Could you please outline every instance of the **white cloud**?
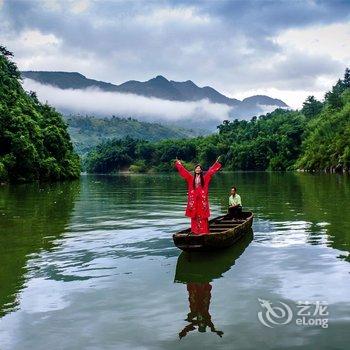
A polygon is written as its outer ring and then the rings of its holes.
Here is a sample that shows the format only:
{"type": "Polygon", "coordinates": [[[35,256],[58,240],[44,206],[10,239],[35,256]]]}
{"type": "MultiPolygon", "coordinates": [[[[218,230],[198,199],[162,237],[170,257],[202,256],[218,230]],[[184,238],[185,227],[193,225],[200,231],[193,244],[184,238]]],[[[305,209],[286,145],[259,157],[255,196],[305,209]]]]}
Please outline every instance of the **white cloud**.
{"type": "Polygon", "coordinates": [[[17,45],[23,46],[28,49],[37,48],[41,50],[43,47],[47,47],[49,45],[58,45],[61,41],[55,35],[51,34],[44,34],[42,33],[38,30],[27,30],[29,31],[22,32],[20,36],[18,37],[17,41],[17,45]]]}
{"type": "Polygon", "coordinates": [[[23,84],[24,89],[28,91],[31,90],[36,92],[39,99],[43,102],[48,101],[48,103],[60,109],[68,109],[80,113],[94,114],[109,116],[113,115],[137,117],[141,120],[154,121],[174,122],[190,118],[200,118],[202,123],[206,119],[211,120],[215,120],[219,123],[223,120],[228,118],[230,107],[226,105],[212,103],[206,100],[191,102],[178,102],[146,97],[130,94],[125,94],[109,92],[104,92],[97,88],[89,88],[85,90],[71,89],[61,89],[47,85],[43,85],[30,79],[24,79],[23,84]]]}
{"type": "Polygon", "coordinates": [[[66,1],[58,0],[43,0],[42,3],[45,9],[55,12],[60,12],[68,10],[75,14],[79,14],[84,12],[88,9],[90,5],[90,1],[88,0],[64,0],[66,1]]]}
{"type": "Polygon", "coordinates": [[[21,32],[19,36],[14,33],[0,33],[0,42],[9,44],[5,46],[16,55],[14,60],[19,67],[23,66],[30,68],[35,61],[42,59],[43,61],[51,58],[58,54],[61,47],[62,40],[53,34],[45,34],[36,29],[30,29],[21,32]]]}
{"type": "Polygon", "coordinates": [[[182,7],[176,8],[167,7],[156,9],[148,14],[137,15],[134,20],[142,24],[149,24],[153,26],[155,25],[159,26],[168,25],[172,23],[178,24],[185,23],[188,25],[195,26],[203,24],[208,24],[211,20],[209,16],[207,15],[196,13],[196,9],[193,7],[182,7]]]}
{"type": "Polygon", "coordinates": [[[71,10],[72,12],[77,14],[85,12],[89,7],[89,5],[90,5],[88,0],[82,0],[78,1],[73,1],[73,2],[71,6],[71,10]]]}
{"type": "MultiPolygon", "coordinates": [[[[302,89],[290,90],[284,90],[273,88],[260,88],[256,89],[250,89],[245,91],[241,93],[238,93],[234,96],[239,99],[243,99],[255,95],[267,95],[273,98],[280,99],[288,104],[288,106],[294,109],[300,109],[303,103],[309,95],[314,95],[317,99],[322,100],[324,96],[326,90],[307,90],[302,89]]],[[[270,110],[264,109],[265,112],[270,112],[270,110]]],[[[329,86],[333,83],[333,81],[329,86]]]]}
{"type": "Polygon", "coordinates": [[[346,4],[329,2],[301,2],[266,3],[263,10],[247,1],[239,4],[230,1],[210,2],[187,1],[178,3],[166,2],[131,1],[45,0],[40,8],[34,0],[21,2],[4,2],[4,11],[0,11],[0,42],[15,54],[14,59],[20,70],[44,70],[77,71],[90,78],[119,84],[128,80],[147,80],[160,74],[177,81],[192,80],[202,86],[209,85],[228,96],[236,98],[250,96],[252,90],[261,95],[274,91],[271,97],[283,99],[289,106],[299,107],[308,95],[313,94],[320,97],[342,76],[350,58],[350,22],[344,23],[349,8],[346,4]]]}
{"type": "MultiPolygon", "coordinates": [[[[261,114],[266,114],[272,112],[278,108],[280,108],[279,106],[275,105],[268,105],[258,104],[258,105],[262,110],[261,114]]],[[[283,109],[287,109],[287,107],[283,107],[283,109]]]]}
{"type": "Polygon", "coordinates": [[[61,4],[59,0],[43,0],[42,4],[45,9],[52,11],[57,11],[61,9],[61,4]]]}
{"type": "Polygon", "coordinates": [[[350,59],[350,22],[341,23],[319,26],[313,26],[308,28],[294,29],[287,30],[281,33],[274,39],[276,43],[290,50],[297,49],[310,54],[317,54],[330,56],[347,64],[350,59]]]}

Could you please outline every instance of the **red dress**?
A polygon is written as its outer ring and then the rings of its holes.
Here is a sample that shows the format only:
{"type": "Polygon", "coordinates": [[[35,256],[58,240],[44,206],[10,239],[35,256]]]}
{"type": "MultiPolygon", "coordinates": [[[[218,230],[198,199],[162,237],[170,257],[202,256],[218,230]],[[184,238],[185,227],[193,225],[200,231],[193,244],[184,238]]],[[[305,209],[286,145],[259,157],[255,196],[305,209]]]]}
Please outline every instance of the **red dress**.
{"type": "Polygon", "coordinates": [[[212,176],[222,167],[221,163],[215,162],[204,175],[204,186],[199,185],[194,187],[193,184],[193,180],[194,176],[180,163],[176,162],[175,165],[181,176],[187,181],[188,191],[188,196],[187,205],[185,213],[186,216],[191,217],[191,232],[195,234],[208,234],[209,230],[208,219],[210,215],[209,202],[208,194],[209,186],[212,176]]]}

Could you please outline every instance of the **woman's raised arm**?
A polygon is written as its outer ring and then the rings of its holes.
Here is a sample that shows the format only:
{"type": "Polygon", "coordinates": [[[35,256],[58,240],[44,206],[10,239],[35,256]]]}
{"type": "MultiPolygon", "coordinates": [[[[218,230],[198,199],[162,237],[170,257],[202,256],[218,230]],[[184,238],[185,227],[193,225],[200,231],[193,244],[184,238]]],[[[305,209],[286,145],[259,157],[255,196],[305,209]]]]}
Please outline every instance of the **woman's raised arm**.
{"type": "Polygon", "coordinates": [[[176,158],[175,165],[180,175],[181,176],[187,181],[191,180],[192,178],[192,176],[190,172],[184,167],[180,161],[176,158]]]}
{"type": "Polygon", "coordinates": [[[221,156],[219,156],[215,162],[208,170],[206,174],[206,178],[210,180],[213,175],[222,167],[222,165],[219,161],[221,156]]]}

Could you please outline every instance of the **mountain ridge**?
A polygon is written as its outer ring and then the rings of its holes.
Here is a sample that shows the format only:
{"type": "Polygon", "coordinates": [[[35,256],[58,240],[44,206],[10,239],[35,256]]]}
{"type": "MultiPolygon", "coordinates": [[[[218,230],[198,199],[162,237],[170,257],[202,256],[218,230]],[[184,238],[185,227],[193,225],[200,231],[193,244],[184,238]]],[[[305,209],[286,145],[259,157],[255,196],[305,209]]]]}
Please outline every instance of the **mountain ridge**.
{"type": "Polygon", "coordinates": [[[160,75],[143,82],[135,80],[130,80],[118,85],[111,83],[88,78],[79,72],[51,71],[21,71],[22,77],[34,80],[42,84],[54,86],[63,89],[85,89],[91,87],[97,87],[104,91],[109,92],[129,93],[147,97],[154,97],[174,101],[181,101],[185,102],[194,101],[198,101],[207,98],[210,102],[224,104],[247,111],[251,114],[257,106],[262,105],[274,106],[282,108],[288,108],[288,106],[284,101],[264,95],[256,95],[248,97],[242,100],[228,97],[222,94],[215,89],[209,86],[200,87],[190,80],[179,82],[166,79],[164,76],[160,75]]]}

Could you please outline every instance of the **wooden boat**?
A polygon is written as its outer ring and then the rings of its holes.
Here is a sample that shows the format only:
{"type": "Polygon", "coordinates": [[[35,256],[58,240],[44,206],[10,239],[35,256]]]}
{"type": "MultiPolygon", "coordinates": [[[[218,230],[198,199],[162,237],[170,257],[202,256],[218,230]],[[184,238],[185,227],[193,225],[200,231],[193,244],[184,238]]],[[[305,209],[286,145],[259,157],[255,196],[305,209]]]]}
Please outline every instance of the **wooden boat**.
{"type": "Polygon", "coordinates": [[[226,215],[219,216],[210,220],[209,225],[210,234],[204,234],[196,235],[191,233],[190,228],[186,229],[174,234],[173,237],[174,244],[180,249],[184,251],[208,251],[225,248],[231,246],[247,233],[251,228],[254,216],[252,212],[242,212],[238,218],[231,219],[226,215]]]}

